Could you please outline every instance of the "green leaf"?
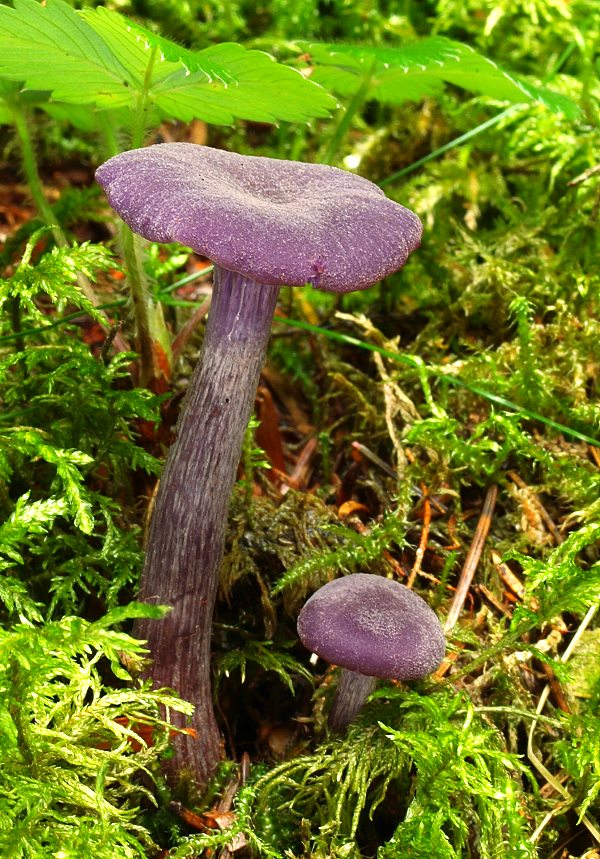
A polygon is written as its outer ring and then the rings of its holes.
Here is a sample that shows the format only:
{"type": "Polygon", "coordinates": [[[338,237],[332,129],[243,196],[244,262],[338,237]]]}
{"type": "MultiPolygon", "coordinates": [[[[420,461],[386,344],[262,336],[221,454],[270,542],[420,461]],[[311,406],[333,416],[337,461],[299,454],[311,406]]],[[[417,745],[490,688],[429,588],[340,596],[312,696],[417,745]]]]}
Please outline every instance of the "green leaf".
{"type": "Polygon", "coordinates": [[[127,88],[131,83],[125,71],[103,41],[86,22],[63,0],[51,0],[44,6],[34,0],[15,0],[14,8],[0,6],[0,74],[11,80],[23,81],[28,88],[50,90],[55,99],[77,104],[101,103],[107,106],[122,104],[131,101],[127,88]]]}
{"type": "Polygon", "coordinates": [[[89,629],[106,628],[131,620],[142,618],[159,620],[165,616],[171,609],[166,606],[136,602],[132,602],[128,604],[129,605],[117,607],[106,613],[101,622],[92,623],[89,629]]]}
{"type": "Polygon", "coordinates": [[[0,125],[12,124],[13,120],[13,114],[10,107],[10,103],[13,98],[18,95],[20,87],[17,83],[0,79],[0,125]]]}
{"type": "MultiPolygon", "coordinates": [[[[40,108],[51,117],[59,122],[66,121],[70,123],[77,128],[85,132],[94,132],[99,130],[99,117],[93,106],[85,105],[66,104],[59,102],[47,102],[41,104],[40,108]]],[[[112,112],[115,117],[118,112],[123,115],[119,117],[118,124],[123,126],[127,124],[129,112],[124,108],[119,111],[115,110],[112,112]]]]}
{"type": "Polygon", "coordinates": [[[24,82],[27,88],[50,91],[53,99],[74,105],[93,105],[99,109],[137,108],[141,99],[165,116],[186,121],[199,117],[207,122],[229,124],[237,117],[263,122],[302,121],[327,115],[336,102],[326,92],[293,69],[277,64],[269,55],[234,44],[218,45],[199,52],[189,51],[134,24],[120,14],[101,8],[77,12],[62,0],[49,0],[45,6],[33,0],[15,0],[14,8],[0,5],[0,75],[9,80],[24,82]]]}
{"type": "Polygon", "coordinates": [[[142,79],[152,51],[156,56],[147,99],[166,115],[187,121],[196,118],[215,123],[230,124],[235,117],[262,122],[301,121],[327,116],[330,109],[335,107],[335,100],[323,90],[291,68],[278,64],[266,53],[247,49],[235,43],[222,43],[197,52],[186,49],[130,21],[119,14],[103,8],[82,12],[85,19],[106,42],[134,80],[142,79]]]}
{"type": "Polygon", "coordinates": [[[397,48],[315,43],[298,43],[301,49],[310,55],[311,61],[316,66],[311,78],[326,88],[347,96],[354,95],[368,75],[372,77],[370,97],[385,103],[398,104],[437,95],[448,82],[471,92],[513,103],[542,104],[554,112],[562,112],[573,120],[580,114],[576,104],[568,98],[545,88],[536,86],[505,70],[467,45],[442,37],[431,37],[397,48]]]}

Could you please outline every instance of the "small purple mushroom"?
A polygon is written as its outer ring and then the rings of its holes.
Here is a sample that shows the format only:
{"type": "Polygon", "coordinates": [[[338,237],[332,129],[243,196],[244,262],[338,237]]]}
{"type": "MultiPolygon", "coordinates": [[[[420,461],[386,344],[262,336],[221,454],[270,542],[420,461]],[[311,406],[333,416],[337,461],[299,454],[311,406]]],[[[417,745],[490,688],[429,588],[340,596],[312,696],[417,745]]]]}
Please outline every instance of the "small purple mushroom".
{"type": "Polygon", "coordinates": [[[298,634],[304,646],[325,660],[343,668],[329,718],[330,727],[342,732],[356,716],[370,693],[374,690],[377,678],[394,679],[405,681],[420,679],[434,671],[441,662],[445,651],[445,639],[441,625],[436,615],[423,599],[398,582],[375,575],[365,574],[352,574],[325,584],[308,599],[298,616],[298,634]]]}
{"type": "Polygon", "coordinates": [[[241,155],[197,145],[173,142],[130,151],[111,158],[95,174],[113,208],[132,229],[151,241],[184,243],[214,262],[214,290],[200,361],[192,378],[177,430],[177,438],[168,456],[153,514],[141,587],[141,599],[173,607],[161,622],[140,622],[135,632],[148,641],[153,660],[152,676],[158,683],[170,686],[196,705],[193,721],[197,739],[186,733],[176,739],[172,770],[188,768],[201,786],[213,773],[221,756],[220,738],[213,712],[210,677],[210,631],[217,591],[230,496],[234,483],[244,434],[252,409],[280,286],[312,284],[316,288],[340,293],[365,288],[402,267],[421,239],[421,225],[417,215],[385,197],[382,191],[368,180],[332,167],[241,155]]]}

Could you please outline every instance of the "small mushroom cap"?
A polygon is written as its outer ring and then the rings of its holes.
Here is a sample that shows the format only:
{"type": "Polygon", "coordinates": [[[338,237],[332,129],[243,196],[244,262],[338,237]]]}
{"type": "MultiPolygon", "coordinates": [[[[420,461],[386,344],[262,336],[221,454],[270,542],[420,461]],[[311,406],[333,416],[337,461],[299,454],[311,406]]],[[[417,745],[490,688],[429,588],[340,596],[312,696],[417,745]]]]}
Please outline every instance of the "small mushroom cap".
{"type": "Polygon", "coordinates": [[[328,662],[359,673],[386,679],[413,680],[421,678],[435,670],[442,660],[445,650],[445,640],[441,625],[436,615],[423,599],[398,582],[371,574],[353,574],[327,583],[312,595],[301,610],[298,620],[298,634],[303,644],[328,662]]]}
{"type": "Polygon", "coordinates": [[[417,215],[386,197],[379,187],[363,178],[334,167],[243,155],[194,144],[169,142],[116,155],[99,167],[95,175],[113,208],[133,230],[151,241],[183,243],[225,268],[261,282],[276,285],[302,285],[309,282],[322,290],[342,292],[366,288],[404,265],[410,253],[420,245],[422,227],[417,215]]]}

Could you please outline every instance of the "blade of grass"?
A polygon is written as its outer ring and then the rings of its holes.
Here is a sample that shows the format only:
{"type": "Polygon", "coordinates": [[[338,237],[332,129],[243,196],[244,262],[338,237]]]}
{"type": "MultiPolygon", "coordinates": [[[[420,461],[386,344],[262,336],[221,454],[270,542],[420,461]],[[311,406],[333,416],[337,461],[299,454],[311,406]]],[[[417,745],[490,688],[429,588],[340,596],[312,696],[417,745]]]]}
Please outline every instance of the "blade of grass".
{"type": "Polygon", "coordinates": [[[384,187],[416,170],[430,161],[434,160],[449,151],[460,146],[481,133],[497,125],[503,120],[513,120],[518,118],[518,113],[523,111],[524,107],[529,107],[522,104],[515,104],[465,133],[443,145],[434,151],[408,165],[377,183],[380,187],[384,187]]]}
{"type": "Polygon", "coordinates": [[[211,264],[178,280],[161,290],[159,294],[155,297],[161,301],[162,296],[171,294],[172,292],[213,272],[215,266],[211,264]]]}
{"type": "MultiPolygon", "coordinates": [[[[561,433],[600,448],[600,440],[524,407],[490,391],[439,370],[434,367],[425,365],[419,356],[396,353],[352,336],[320,327],[300,320],[293,320],[276,315],[276,320],[280,323],[326,337],[333,340],[379,354],[394,361],[428,373],[451,384],[461,387],[504,409],[517,413],[528,419],[539,422],[561,433]]],[[[82,315],[80,311],[64,317],[43,327],[27,329],[0,337],[0,345],[22,337],[35,335],[60,326],[78,318],[82,315]]],[[[207,268],[185,277],[168,287],[168,293],[206,274],[207,268]]],[[[125,304],[126,300],[123,299],[99,306],[103,309],[111,309],[125,304]]],[[[196,307],[200,303],[189,303],[196,307]]]]}
{"type": "Polygon", "coordinates": [[[289,326],[327,337],[332,340],[380,354],[394,361],[411,367],[420,371],[424,370],[435,377],[455,386],[461,387],[490,402],[503,408],[521,415],[527,419],[539,422],[557,431],[600,448],[600,440],[524,407],[492,392],[464,380],[457,376],[453,376],[430,365],[425,365],[420,356],[397,353],[374,344],[363,341],[350,335],[316,326],[306,322],[284,318],[276,315],[276,321],[289,326]]]}
{"type": "MultiPolygon", "coordinates": [[[[50,322],[46,325],[34,328],[22,329],[18,332],[0,336],[0,345],[13,341],[16,339],[41,334],[49,330],[57,328],[67,324],[72,321],[86,316],[85,311],[79,310],[72,313],[68,314],[53,322],[50,322]]],[[[103,310],[112,309],[126,304],[126,299],[121,299],[116,301],[96,306],[98,310],[103,310]]]]}
{"type": "MultiPolygon", "coordinates": [[[[520,110],[529,109],[530,105],[518,104],[513,104],[495,116],[456,138],[443,145],[434,151],[385,178],[377,184],[381,187],[388,185],[419,168],[430,161],[459,146],[481,133],[499,124],[503,119],[507,119],[514,114],[513,118],[517,118],[517,114],[520,110]]],[[[569,58],[575,48],[575,43],[571,43],[563,52],[550,72],[544,79],[544,84],[549,83],[560,71],[569,58]]]]}

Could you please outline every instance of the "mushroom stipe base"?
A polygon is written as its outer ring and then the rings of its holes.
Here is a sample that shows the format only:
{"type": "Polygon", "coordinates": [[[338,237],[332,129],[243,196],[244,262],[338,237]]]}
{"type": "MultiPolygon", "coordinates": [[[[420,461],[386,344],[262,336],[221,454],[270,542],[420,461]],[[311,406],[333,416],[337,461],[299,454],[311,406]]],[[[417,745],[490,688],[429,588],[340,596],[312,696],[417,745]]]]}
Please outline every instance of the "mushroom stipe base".
{"type": "MultiPolygon", "coordinates": [[[[152,519],[140,595],[142,601],[173,606],[162,621],[140,620],[134,634],[147,640],[153,661],[149,672],[158,686],[169,686],[197,706],[191,724],[195,732],[176,735],[173,771],[191,771],[199,784],[206,783],[222,758],[222,747],[212,705],[210,654],[212,617],[219,581],[219,571],[225,538],[227,515],[245,431],[253,408],[257,385],[264,360],[279,287],[263,284],[215,266],[213,296],[200,359],[192,377],[178,426],[176,442],[171,447],[161,482],[152,519]]],[[[174,725],[185,727],[181,717],[173,713],[174,725]]]]}
{"type": "Polygon", "coordinates": [[[331,729],[337,733],[343,733],[355,719],[370,694],[375,691],[377,684],[377,678],[342,668],[334,700],[329,715],[328,722],[331,729]]]}

